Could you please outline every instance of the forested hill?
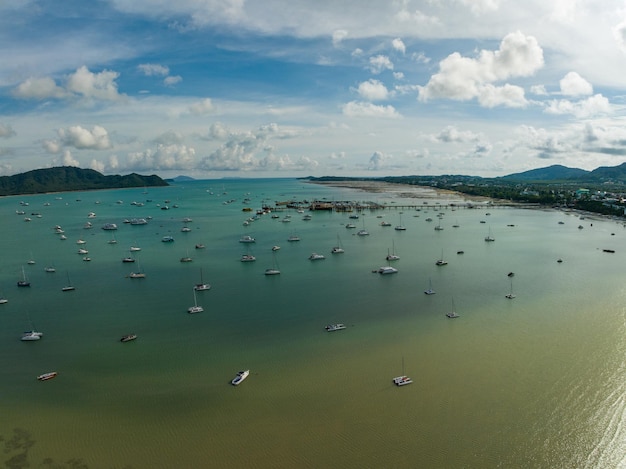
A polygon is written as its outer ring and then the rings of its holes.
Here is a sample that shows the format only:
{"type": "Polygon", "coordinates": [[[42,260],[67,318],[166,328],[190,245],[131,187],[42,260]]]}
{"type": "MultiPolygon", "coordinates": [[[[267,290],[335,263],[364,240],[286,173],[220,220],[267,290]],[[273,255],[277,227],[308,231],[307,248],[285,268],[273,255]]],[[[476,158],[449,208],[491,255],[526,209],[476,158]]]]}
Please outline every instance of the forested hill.
{"type": "Polygon", "coordinates": [[[106,176],[94,170],[65,166],[30,171],[10,176],[0,176],[0,196],[55,192],[88,190],[153,186],[168,186],[167,182],[155,175],[145,176],[134,173],[127,175],[112,175],[106,176]]]}

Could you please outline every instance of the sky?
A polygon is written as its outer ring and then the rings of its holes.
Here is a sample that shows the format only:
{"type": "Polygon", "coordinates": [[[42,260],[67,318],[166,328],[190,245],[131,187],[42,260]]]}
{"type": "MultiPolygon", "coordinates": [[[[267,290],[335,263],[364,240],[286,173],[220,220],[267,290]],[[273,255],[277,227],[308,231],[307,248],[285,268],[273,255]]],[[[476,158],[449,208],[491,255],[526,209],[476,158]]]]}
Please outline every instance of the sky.
{"type": "Polygon", "coordinates": [[[626,161],[626,1],[610,0],[194,0],[13,0],[0,3],[0,175],[11,175],[40,168],[68,165],[94,169],[105,174],[156,174],[165,178],[185,175],[200,179],[235,177],[367,176],[459,174],[494,177],[557,164],[589,170],[602,166],[616,166],[626,161]]]}

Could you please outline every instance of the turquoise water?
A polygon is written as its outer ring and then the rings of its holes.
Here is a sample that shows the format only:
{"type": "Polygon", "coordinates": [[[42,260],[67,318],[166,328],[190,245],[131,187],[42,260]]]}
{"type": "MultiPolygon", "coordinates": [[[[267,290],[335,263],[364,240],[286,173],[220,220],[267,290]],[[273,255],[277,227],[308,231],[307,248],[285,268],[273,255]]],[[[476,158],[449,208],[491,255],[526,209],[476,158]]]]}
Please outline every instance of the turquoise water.
{"type": "Polygon", "coordinates": [[[3,460],[16,456],[31,442],[25,457],[34,467],[48,458],[61,465],[74,458],[93,468],[248,467],[589,467],[623,467],[626,444],[625,422],[626,290],[624,283],[625,230],[621,224],[552,211],[491,208],[425,210],[397,209],[403,202],[420,205],[423,200],[320,186],[289,179],[197,181],[163,188],[136,189],[14,197],[0,199],[1,233],[0,294],[10,301],[0,307],[0,434],[6,440],[19,436],[3,460]],[[357,221],[342,213],[314,212],[310,222],[294,210],[281,212],[278,220],[267,215],[245,227],[243,207],[289,199],[366,200],[387,203],[390,209],[363,213],[357,221]],[[186,314],[194,300],[192,286],[200,281],[200,272],[212,290],[196,294],[204,313],[186,314]],[[381,276],[371,271],[388,263],[384,258],[395,245],[398,275],[381,276]],[[18,339],[31,323],[46,336],[40,341],[26,344],[18,339]],[[237,241],[246,233],[258,239],[249,248],[257,262],[239,262],[247,246],[237,241]],[[251,376],[237,389],[228,383],[239,369],[251,369],[251,376]],[[413,384],[397,389],[390,380],[402,372],[403,365],[413,384]],[[122,264],[132,244],[142,247],[135,264],[122,264]],[[55,380],[39,383],[34,377],[50,369],[60,372],[55,380]],[[76,240],[84,238],[92,262],[84,262],[76,240]],[[325,324],[343,322],[348,329],[326,334],[325,324]],[[124,219],[151,217],[145,226],[123,224],[124,219]],[[282,275],[267,277],[262,273],[276,261],[282,275]],[[138,340],[121,345],[119,338],[130,331],[138,334],[138,340]],[[33,286],[16,288],[23,269],[33,286]],[[127,274],[140,268],[147,278],[130,280],[127,274]],[[61,224],[68,239],[62,242],[52,228],[61,224]],[[331,256],[330,249],[340,241],[346,253],[331,256]],[[119,224],[116,232],[100,230],[107,221],[119,224]],[[326,260],[309,262],[311,252],[324,253],[326,260]],[[190,233],[181,232],[184,217],[191,217],[190,233]],[[444,317],[453,307],[461,316],[453,321],[444,317]],[[61,292],[69,277],[76,291],[61,292]],[[423,295],[431,280],[437,295],[423,295]],[[434,266],[442,252],[449,265],[434,266]],[[160,242],[166,234],[175,237],[173,244],[160,242]],[[434,231],[441,211],[443,231],[434,231]],[[43,272],[46,265],[55,265],[56,273],[43,272]],[[189,264],[178,261],[187,254],[194,259],[189,264]],[[490,229],[496,242],[483,241],[490,229]],[[392,228],[401,223],[408,228],[403,233],[392,228]],[[392,227],[379,226],[382,219],[390,220],[392,227]],[[363,227],[371,236],[354,235],[363,227]],[[301,242],[285,241],[295,233],[301,242]],[[281,245],[274,259],[271,246],[281,245]],[[516,299],[505,299],[512,287],[516,299]],[[166,199],[171,210],[160,210],[166,199]],[[344,228],[353,221],[357,230],[344,228]]]}

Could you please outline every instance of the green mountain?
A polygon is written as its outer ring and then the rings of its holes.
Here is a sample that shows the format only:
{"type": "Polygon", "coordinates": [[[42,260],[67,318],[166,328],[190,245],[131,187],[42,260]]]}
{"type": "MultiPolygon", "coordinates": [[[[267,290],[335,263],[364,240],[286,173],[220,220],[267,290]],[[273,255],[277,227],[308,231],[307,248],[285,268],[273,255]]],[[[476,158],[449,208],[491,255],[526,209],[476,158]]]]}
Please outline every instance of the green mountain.
{"type": "Polygon", "coordinates": [[[0,176],[0,196],[55,192],[88,190],[153,186],[168,186],[166,182],[157,175],[145,176],[134,173],[125,176],[117,175],[106,176],[94,170],[67,166],[35,170],[10,176],[0,176]]]}
{"type": "Polygon", "coordinates": [[[626,182],[626,163],[622,163],[621,165],[613,167],[600,167],[590,172],[588,176],[594,180],[605,181],[626,182]]]}
{"type": "Polygon", "coordinates": [[[591,172],[576,168],[571,168],[560,165],[551,165],[553,166],[535,169],[519,173],[516,173],[501,177],[500,179],[531,182],[564,180],[568,181],[571,180],[586,179],[590,174],[591,172]]]}

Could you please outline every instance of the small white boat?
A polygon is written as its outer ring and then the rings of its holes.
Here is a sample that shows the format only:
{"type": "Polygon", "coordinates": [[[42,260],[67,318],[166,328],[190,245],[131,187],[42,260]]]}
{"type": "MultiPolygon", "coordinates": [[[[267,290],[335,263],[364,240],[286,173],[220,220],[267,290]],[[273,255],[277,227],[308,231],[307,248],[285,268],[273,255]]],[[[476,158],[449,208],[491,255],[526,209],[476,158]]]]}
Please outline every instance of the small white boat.
{"type": "Polygon", "coordinates": [[[37,380],[42,381],[50,380],[51,379],[55,378],[58,374],[58,372],[54,371],[50,372],[47,372],[38,376],[37,375],[37,380]]]}
{"type": "Polygon", "coordinates": [[[363,229],[361,231],[360,229],[357,233],[358,236],[368,236],[369,234],[369,232],[367,230],[363,229]]]}
{"type": "Polygon", "coordinates": [[[129,278],[133,279],[137,279],[146,278],[146,274],[142,272],[132,272],[129,274],[129,278]]]}
{"type": "Polygon", "coordinates": [[[398,386],[402,386],[406,385],[411,384],[413,383],[412,379],[405,375],[401,376],[395,377],[393,379],[393,383],[398,386]]]}
{"type": "Polygon", "coordinates": [[[396,242],[392,241],[392,245],[393,247],[390,253],[389,249],[386,258],[387,261],[392,261],[399,260],[400,258],[395,252],[395,243],[396,242]]]}
{"type": "Polygon", "coordinates": [[[444,261],[443,253],[443,249],[442,251],[441,258],[438,260],[437,260],[435,264],[438,266],[443,266],[448,264],[448,263],[445,259],[444,261]]]}
{"type": "Polygon", "coordinates": [[[197,313],[202,312],[204,311],[203,307],[197,304],[196,291],[195,287],[193,290],[194,298],[194,306],[189,307],[187,311],[189,314],[193,314],[197,313]]]}
{"type": "Polygon", "coordinates": [[[313,252],[309,257],[309,260],[313,261],[317,260],[321,260],[325,259],[325,257],[324,255],[313,252]]]}
{"type": "Polygon", "coordinates": [[[275,245],[272,247],[272,251],[276,251],[280,250],[280,246],[276,245],[275,245]]]}
{"type": "Polygon", "coordinates": [[[171,236],[166,236],[162,237],[161,241],[166,243],[175,241],[173,240],[175,239],[171,236]]]}
{"type": "Polygon", "coordinates": [[[8,299],[4,298],[5,297],[0,297],[0,304],[4,304],[8,303],[8,299]]]}
{"type": "Polygon", "coordinates": [[[207,283],[204,283],[203,278],[203,271],[201,268],[201,276],[200,283],[194,285],[194,290],[197,291],[206,291],[210,289],[211,285],[207,283]]]}
{"type": "Polygon", "coordinates": [[[30,331],[24,332],[24,333],[21,338],[22,341],[35,341],[40,340],[43,335],[43,333],[32,330],[30,331]]]}
{"type": "Polygon", "coordinates": [[[83,255],[88,254],[88,250],[87,250],[83,248],[82,248],[77,251],[78,254],[83,255]]]}
{"type": "Polygon", "coordinates": [[[432,281],[433,280],[429,279],[429,288],[423,292],[427,295],[432,295],[436,293],[433,289],[432,286],[432,281]]]}
{"type": "Polygon", "coordinates": [[[136,252],[141,251],[141,248],[137,246],[131,246],[130,248],[130,252],[136,252]]]}
{"type": "Polygon", "coordinates": [[[354,224],[350,223],[349,223],[344,226],[348,229],[354,229],[357,227],[354,224]]]}
{"type": "Polygon", "coordinates": [[[391,222],[386,221],[382,221],[380,224],[380,226],[385,227],[391,226],[391,222]]]}
{"type": "Polygon", "coordinates": [[[389,266],[382,266],[384,267],[380,267],[376,272],[382,275],[394,274],[398,272],[398,270],[393,267],[389,266]]]}
{"type": "Polygon", "coordinates": [[[255,238],[249,235],[243,235],[239,240],[240,243],[255,243],[255,238]]]}
{"type": "Polygon", "coordinates": [[[129,334],[122,336],[123,337],[119,340],[122,342],[128,342],[136,339],[138,335],[134,334],[129,334]]]}
{"type": "Polygon", "coordinates": [[[245,370],[243,371],[239,371],[233,380],[231,380],[231,384],[235,386],[237,386],[249,376],[250,370],[245,370]]]}
{"type": "Polygon", "coordinates": [[[52,273],[56,272],[56,271],[55,267],[51,266],[48,266],[44,268],[44,271],[47,273],[52,273]]]}
{"type": "Polygon", "coordinates": [[[256,261],[256,257],[251,254],[243,254],[240,260],[242,261],[240,262],[252,262],[256,261]]]}
{"type": "Polygon", "coordinates": [[[326,326],[325,325],[325,330],[329,332],[346,329],[346,327],[345,325],[341,323],[336,323],[338,324],[330,324],[326,326]]]}

